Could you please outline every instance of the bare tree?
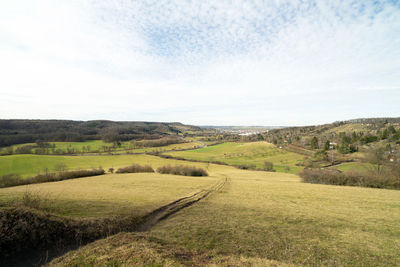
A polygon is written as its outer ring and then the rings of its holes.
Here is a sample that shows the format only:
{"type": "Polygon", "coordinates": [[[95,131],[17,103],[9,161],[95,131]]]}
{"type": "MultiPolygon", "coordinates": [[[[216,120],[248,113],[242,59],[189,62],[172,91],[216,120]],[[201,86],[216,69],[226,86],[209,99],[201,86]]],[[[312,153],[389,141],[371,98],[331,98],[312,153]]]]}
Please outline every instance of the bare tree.
{"type": "Polygon", "coordinates": [[[370,163],[374,165],[375,165],[377,173],[381,175],[383,167],[386,162],[385,152],[383,148],[374,148],[369,151],[366,156],[366,160],[370,163]]]}

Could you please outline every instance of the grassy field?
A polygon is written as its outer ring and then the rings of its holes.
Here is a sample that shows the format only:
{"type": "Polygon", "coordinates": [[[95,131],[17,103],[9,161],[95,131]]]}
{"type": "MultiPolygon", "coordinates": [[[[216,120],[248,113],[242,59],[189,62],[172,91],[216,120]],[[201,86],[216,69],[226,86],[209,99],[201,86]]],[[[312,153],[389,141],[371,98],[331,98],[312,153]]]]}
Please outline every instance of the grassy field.
{"type": "MultiPolygon", "coordinates": [[[[148,233],[121,233],[71,252],[53,262],[62,265],[85,266],[148,265],[153,266],[163,265],[176,266],[182,265],[269,266],[291,265],[320,266],[400,266],[400,190],[392,190],[302,183],[296,174],[243,170],[223,165],[167,159],[146,155],[56,156],[24,155],[0,156],[0,174],[18,171],[21,175],[32,175],[46,168],[52,169],[59,162],[66,164],[69,169],[97,167],[101,165],[104,169],[122,167],[133,164],[148,164],[155,168],[168,164],[197,166],[206,169],[211,176],[205,177],[190,177],[166,175],[155,173],[115,174],[0,189],[0,207],[18,205],[26,192],[40,195],[43,201],[40,208],[57,215],[79,218],[98,218],[129,215],[141,216],[177,199],[209,187],[222,180],[228,179],[221,191],[214,192],[193,205],[185,208],[157,224],[148,233]]],[[[248,143],[227,143],[195,150],[168,153],[175,156],[207,161],[219,160],[231,164],[255,164],[261,168],[264,161],[272,161],[276,167],[290,166],[292,172],[296,163],[302,160],[304,156],[285,151],[265,142],[248,143]]],[[[343,171],[366,167],[363,163],[352,162],[335,166],[343,171]]]]}
{"type": "MultiPolygon", "coordinates": [[[[132,148],[131,142],[120,142],[121,146],[116,146],[112,143],[107,143],[100,140],[89,140],[91,141],[77,142],[49,142],[50,144],[55,146],[54,149],[56,151],[60,151],[63,153],[81,154],[84,153],[113,153],[113,154],[130,153],[160,152],[164,151],[173,150],[189,149],[202,146],[202,142],[194,141],[185,143],[173,144],[165,146],[156,147],[136,148],[132,148]]],[[[15,154],[17,148],[30,145],[35,146],[35,143],[26,143],[12,146],[12,150],[15,154]]],[[[0,155],[6,152],[7,148],[0,151],[0,155]]],[[[51,155],[53,150],[49,148],[48,153],[51,155]]]]}
{"type": "Polygon", "coordinates": [[[188,151],[172,152],[164,153],[168,155],[190,159],[204,161],[220,161],[232,165],[249,165],[253,164],[259,168],[263,168],[265,160],[273,163],[275,171],[295,173],[299,172],[302,168],[295,165],[303,160],[304,156],[296,153],[286,151],[266,142],[236,143],[229,142],[213,146],[188,151]],[[288,171],[286,167],[290,167],[288,171]]]}
{"type": "Polygon", "coordinates": [[[369,129],[367,124],[355,123],[346,123],[348,124],[341,125],[328,130],[326,133],[334,133],[339,134],[340,132],[344,132],[348,134],[350,133],[357,132],[368,132],[369,129]]]}
{"type": "Polygon", "coordinates": [[[121,234],[92,244],[70,253],[59,259],[58,263],[82,266],[105,266],[129,263],[139,265],[143,264],[196,265],[214,264],[229,266],[255,265],[260,266],[276,266],[288,264],[312,266],[398,266],[400,262],[400,227],[398,223],[400,219],[400,191],[393,190],[321,185],[301,183],[299,177],[291,174],[245,171],[227,167],[223,169],[214,169],[211,174],[227,176],[229,181],[220,192],[215,192],[205,199],[179,212],[155,226],[148,234],[121,234]],[[146,253],[138,252],[138,247],[145,249],[146,253]]]}
{"type": "Polygon", "coordinates": [[[355,162],[350,162],[346,163],[343,163],[329,168],[333,168],[342,171],[370,171],[374,169],[374,167],[373,165],[369,163],[355,162]]]}
{"type": "Polygon", "coordinates": [[[26,192],[40,196],[42,202],[39,208],[49,211],[54,214],[58,215],[74,217],[95,218],[126,215],[142,216],[161,206],[165,205],[177,199],[194,193],[211,185],[217,181],[219,177],[213,176],[199,178],[171,175],[163,175],[156,173],[137,173],[133,174],[113,174],[48,183],[38,184],[0,189],[0,206],[17,205],[23,201],[21,200],[26,192]]]}
{"type": "MultiPolygon", "coordinates": [[[[156,166],[160,166],[166,161],[155,156],[143,155],[112,155],[90,156],[63,156],[41,155],[12,155],[8,156],[0,156],[0,175],[12,173],[19,174],[26,177],[35,175],[44,172],[46,168],[50,171],[54,171],[57,164],[62,163],[66,165],[67,169],[71,170],[79,168],[84,169],[96,168],[100,166],[106,170],[111,167],[115,168],[122,167],[136,163],[141,164],[148,164],[156,166]]],[[[188,164],[181,161],[170,161],[175,164],[188,164]]]]}

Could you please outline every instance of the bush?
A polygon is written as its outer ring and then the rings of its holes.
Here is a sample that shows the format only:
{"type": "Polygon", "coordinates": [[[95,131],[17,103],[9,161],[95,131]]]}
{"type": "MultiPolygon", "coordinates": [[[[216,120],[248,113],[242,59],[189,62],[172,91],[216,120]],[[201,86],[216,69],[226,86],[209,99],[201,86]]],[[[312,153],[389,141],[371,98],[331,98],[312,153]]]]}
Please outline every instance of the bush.
{"type": "Polygon", "coordinates": [[[38,209],[39,208],[42,201],[42,199],[38,193],[37,192],[25,191],[23,196],[22,199],[22,204],[27,207],[34,208],[38,209]]]}
{"type": "Polygon", "coordinates": [[[90,170],[80,170],[68,171],[57,173],[51,173],[39,174],[33,177],[23,179],[18,175],[12,174],[4,175],[0,177],[0,187],[8,187],[22,185],[39,183],[59,181],[70,179],[92,176],[102,175],[106,172],[102,169],[94,169],[90,170]]]}
{"type": "Polygon", "coordinates": [[[303,182],[323,184],[342,185],[355,186],[359,186],[377,188],[400,189],[400,177],[394,175],[386,174],[380,175],[379,173],[367,172],[341,172],[336,170],[318,169],[305,169],[299,173],[300,177],[302,178],[303,182]]]}
{"type": "Polygon", "coordinates": [[[24,145],[26,146],[21,146],[16,148],[15,153],[18,154],[32,154],[32,149],[35,147],[31,145],[24,145]]]}
{"type": "Polygon", "coordinates": [[[264,164],[264,170],[267,171],[271,171],[271,172],[275,171],[273,168],[273,163],[268,161],[265,161],[264,164]]]}
{"type": "Polygon", "coordinates": [[[151,166],[147,165],[142,166],[142,165],[137,164],[133,164],[133,165],[122,168],[120,168],[115,172],[118,173],[131,173],[148,172],[154,172],[154,170],[151,166]]]}
{"type": "Polygon", "coordinates": [[[162,174],[171,174],[175,175],[192,176],[208,176],[208,174],[205,169],[195,167],[193,166],[185,166],[181,165],[175,166],[166,165],[168,166],[163,166],[158,168],[157,171],[158,172],[162,174]]]}
{"type": "Polygon", "coordinates": [[[363,136],[360,140],[361,144],[365,144],[374,142],[378,140],[378,137],[373,135],[365,135],[367,136],[363,136]]]}
{"type": "Polygon", "coordinates": [[[20,185],[24,184],[25,181],[20,175],[16,174],[5,174],[7,175],[0,176],[0,188],[13,186],[20,185]]]}
{"type": "Polygon", "coordinates": [[[137,148],[150,147],[155,147],[166,146],[172,144],[177,144],[186,142],[181,138],[175,137],[164,137],[159,139],[149,140],[133,141],[131,142],[132,146],[137,148]]]}

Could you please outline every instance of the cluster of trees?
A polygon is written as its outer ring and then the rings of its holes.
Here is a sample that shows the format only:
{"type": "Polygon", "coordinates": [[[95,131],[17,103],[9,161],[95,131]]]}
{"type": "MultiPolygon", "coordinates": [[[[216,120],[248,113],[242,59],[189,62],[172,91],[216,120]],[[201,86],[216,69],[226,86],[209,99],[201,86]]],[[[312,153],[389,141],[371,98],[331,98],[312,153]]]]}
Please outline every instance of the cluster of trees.
{"type": "Polygon", "coordinates": [[[31,143],[38,141],[48,142],[52,141],[71,142],[78,142],[88,140],[103,140],[107,142],[111,142],[146,139],[154,139],[170,135],[176,135],[185,130],[198,131],[203,131],[198,127],[185,125],[178,123],[137,122],[120,122],[100,120],[94,121],[47,120],[0,120],[0,147],[4,147],[16,144],[31,143]]]}
{"type": "Polygon", "coordinates": [[[168,146],[166,145],[183,143],[186,141],[183,139],[175,136],[171,136],[169,137],[165,137],[157,139],[151,140],[145,140],[135,141],[137,140],[131,141],[131,147],[134,148],[153,147],[168,146]]]}
{"type": "Polygon", "coordinates": [[[340,185],[359,186],[381,188],[400,189],[400,154],[393,156],[392,153],[388,153],[387,149],[381,147],[372,149],[366,154],[366,161],[372,165],[368,170],[360,171],[353,171],[343,172],[333,169],[309,168],[304,169],[300,174],[304,182],[315,183],[340,185]]]}

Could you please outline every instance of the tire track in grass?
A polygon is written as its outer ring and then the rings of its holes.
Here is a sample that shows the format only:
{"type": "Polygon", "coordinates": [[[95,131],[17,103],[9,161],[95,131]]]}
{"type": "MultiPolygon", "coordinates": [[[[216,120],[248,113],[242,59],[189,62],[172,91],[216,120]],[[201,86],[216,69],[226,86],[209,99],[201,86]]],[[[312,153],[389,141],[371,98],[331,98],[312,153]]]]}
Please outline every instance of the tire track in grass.
{"type": "MultiPolygon", "coordinates": [[[[107,237],[110,234],[116,234],[122,231],[133,232],[143,232],[150,231],[156,224],[183,209],[190,206],[203,199],[214,192],[220,191],[228,181],[228,177],[224,175],[224,177],[207,189],[204,189],[189,196],[178,199],[166,205],[159,208],[140,218],[130,225],[126,225],[123,229],[116,229],[108,234],[99,234],[95,237],[91,238],[85,241],[77,243],[70,243],[66,242],[62,247],[57,247],[55,243],[51,246],[38,249],[28,247],[9,257],[5,258],[0,257],[0,266],[38,266],[46,264],[53,259],[78,248],[83,245],[86,245],[98,239],[107,237]],[[24,257],[19,257],[22,252],[24,257]]],[[[61,227],[65,227],[65,229],[69,229],[69,223],[79,223],[79,221],[66,221],[62,218],[57,216],[48,216],[44,214],[42,217],[50,221],[47,223],[57,222],[61,220],[61,227]]],[[[36,218],[36,214],[32,212],[32,216],[36,218]]]]}
{"type": "Polygon", "coordinates": [[[203,199],[213,192],[220,191],[225,185],[228,181],[228,177],[224,174],[224,179],[218,182],[208,189],[207,190],[203,190],[194,194],[190,196],[179,199],[171,203],[161,207],[155,210],[149,214],[143,217],[143,222],[137,227],[136,231],[140,232],[144,232],[149,231],[157,224],[161,221],[165,219],[183,209],[190,206],[203,199]]]}

